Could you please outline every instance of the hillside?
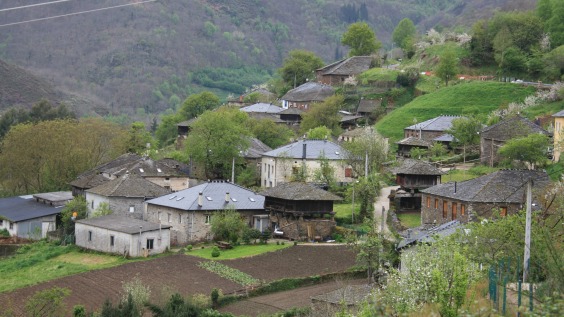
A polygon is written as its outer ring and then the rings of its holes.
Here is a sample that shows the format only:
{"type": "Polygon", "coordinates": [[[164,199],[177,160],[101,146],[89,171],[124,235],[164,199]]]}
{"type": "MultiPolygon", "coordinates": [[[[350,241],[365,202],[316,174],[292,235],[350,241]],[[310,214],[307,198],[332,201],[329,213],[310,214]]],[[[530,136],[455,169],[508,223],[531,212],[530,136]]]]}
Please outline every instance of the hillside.
{"type": "MultiPolygon", "coordinates": [[[[112,113],[153,113],[176,107],[188,94],[211,88],[225,97],[228,93],[240,94],[242,88],[265,81],[280,65],[289,50],[304,49],[315,52],[329,63],[347,54],[339,39],[348,24],[362,18],[369,23],[385,46],[390,47],[390,34],[402,18],[409,17],[424,31],[430,26],[438,23],[447,27],[451,21],[466,23],[460,27],[471,25],[477,13],[492,14],[492,3],[498,9],[507,9],[516,2],[508,0],[488,1],[405,0],[399,1],[383,0],[367,1],[319,0],[315,1],[299,0],[214,0],[180,1],[161,0],[161,1],[30,23],[2,27],[0,34],[0,58],[31,71],[64,90],[97,99],[106,104],[112,113]]],[[[1,23],[11,23],[108,7],[128,3],[122,0],[102,0],[98,1],[72,1],[18,10],[0,12],[1,23]]],[[[519,1],[521,10],[531,8],[536,0],[519,1]]],[[[13,5],[2,2],[0,9],[13,5]]]]}
{"type": "Polygon", "coordinates": [[[403,138],[403,129],[417,122],[421,122],[442,115],[486,115],[490,112],[501,107],[505,106],[511,102],[523,101],[525,97],[534,94],[536,88],[507,83],[475,81],[447,87],[440,89],[435,92],[424,95],[417,98],[402,107],[396,109],[387,115],[375,125],[376,129],[385,136],[392,138],[393,141],[397,141],[403,138]]]}

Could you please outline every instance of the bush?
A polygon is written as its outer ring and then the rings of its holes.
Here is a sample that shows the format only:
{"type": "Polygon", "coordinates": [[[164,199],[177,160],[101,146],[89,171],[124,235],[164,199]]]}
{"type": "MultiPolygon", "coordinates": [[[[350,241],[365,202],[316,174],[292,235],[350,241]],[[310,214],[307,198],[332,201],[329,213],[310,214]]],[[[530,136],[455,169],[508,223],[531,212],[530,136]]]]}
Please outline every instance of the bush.
{"type": "Polygon", "coordinates": [[[10,237],[9,231],[5,228],[1,230],[0,231],[0,237],[10,237]]]}
{"type": "Polygon", "coordinates": [[[243,232],[242,237],[243,242],[246,244],[250,244],[251,240],[255,240],[260,238],[261,237],[261,233],[259,230],[250,228],[247,227],[243,232]]]}
{"type": "Polygon", "coordinates": [[[185,247],[186,251],[191,251],[193,247],[192,245],[188,245],[185,247]]]}
{"type": "Polygon", "coordinates": [[[272,236],[270,231],[266,230],[263,232],[262,232],[260,237],[261,243],[266,244],[267,242],[271,237],[272,236]]]}
{"type": "Polygon", "coordinates": [[[220,251],[218,247],[216,246],[215,245],[212,249],[211,256],[214,257],[219,257],[220,255],[220,251]]]}
{"type": "Polygon", "coordinates": [[[212,304],[213,307],[217,307],[217,306],[219,299],[219,290],[217,288],[213,288],[210,295],[212,304]]]}

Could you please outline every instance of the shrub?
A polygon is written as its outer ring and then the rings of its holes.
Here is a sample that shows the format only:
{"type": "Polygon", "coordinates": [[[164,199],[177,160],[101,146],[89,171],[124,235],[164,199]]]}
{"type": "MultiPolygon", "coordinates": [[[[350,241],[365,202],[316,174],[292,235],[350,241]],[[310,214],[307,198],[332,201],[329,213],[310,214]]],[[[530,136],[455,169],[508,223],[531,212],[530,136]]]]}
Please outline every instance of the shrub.
{"type": "Polygon", "coordinates": [[[5,228],[1,230],[0,231],[0,237],[10,237],[9,231],[5,228]]]}
{"type": "Polygon", "coordinates": [[[260,238],[261,234],[259,230],[250,228],[247,227],[243,232],[242,237],[243,242],[246,244],[250,244],[251,240],[255,240],[260,238]]]}
{"type": "Polygon", "coordinates": [[[217,307],[217,306],[219,299],[219,290],[217,288],[213,288],[210,295],[211,300],[213,307],[217,307]]]}
{"type": "Polygon", "coordinates": [[[266,244],[267,242],[271,237],[271,232],[267,230],[264,230],[266,231],[262,232],[260,237],[261,243],[266,244]]]}
{"type": "Polygon", "coordinates": [[[193,247],[192,245],[187,245],[185,249],[187,250],[185,251],[191,251],[193,247]]]}
{"type": "Polygon", "coordinates": [[[220,251],[218,247],[216,246],[215,245],[212,249],[211,256],[214,257],[219,257],[220,255],[220,251]]]}

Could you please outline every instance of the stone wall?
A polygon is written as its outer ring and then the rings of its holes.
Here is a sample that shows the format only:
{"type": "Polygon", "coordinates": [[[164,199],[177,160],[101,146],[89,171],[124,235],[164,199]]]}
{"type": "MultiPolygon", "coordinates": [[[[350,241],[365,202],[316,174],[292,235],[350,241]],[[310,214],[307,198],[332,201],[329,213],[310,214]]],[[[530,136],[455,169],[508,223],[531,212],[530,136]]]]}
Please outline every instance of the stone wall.
{"type": "Polygon", "coordinates": [[[172,191],[178,191],[189,188],[189,178],[187,177],[169,177],[168,179],[164,177],[146,177],[145,179],[164,188],[168,188],[172,191]]]}
{"type": "Polygon", "coordinates": [[[330,238],[336,225],[334,220],[315,218],[309,218],[288,216],[284,216],[280,214],[270,214],[270,221],[272,225],[273,221],[283,233],[283,237],[293,240],[313,240],[317,237],[323,240],[330,238]]]}

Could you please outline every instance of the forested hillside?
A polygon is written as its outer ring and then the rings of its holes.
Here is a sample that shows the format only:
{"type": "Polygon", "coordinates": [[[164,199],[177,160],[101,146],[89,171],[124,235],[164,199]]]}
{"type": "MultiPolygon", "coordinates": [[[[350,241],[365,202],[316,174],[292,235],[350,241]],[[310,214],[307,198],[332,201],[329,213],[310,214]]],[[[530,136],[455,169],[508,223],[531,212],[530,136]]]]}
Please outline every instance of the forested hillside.
{"type": "MultiPolygon", "coordinates": [[[[35,22],[0,27],[0,59],[25,68],[47,80],[56,87],[79,94],[104,106],[95,109],[99,113],[154,113],[176,108],[189,94],[208,89],[225,96],[229,93],[238,94],[250,85],[263,82],[270,77],[291,49],[304,49],[313,51],[328,63],[346,55],[346,50],[340,43],[341,36],[348,24],[360,20],[367,21],[387,48],[391,47],[390,34],[401,19],[408,17],[418,25],[421,33],[430,27],[449,27],[455,23],[462,28],[470,26],[476,18],[493,14],[494,9],[531,9],[537,1],[531,0],[468,1],[456,0],[376,0],[372,1],[304,0],[214,0],[180,1],[163,0],[133,6],[129,6],[35,22]]],[[[98,1],[67,1],[54,4],[0,12],[0,25],[132,3],[122,0],[102,0],[98,1]]],[[[21,0],[16,5],[38,4],[39,0],[21,0]]],[[[1,2],[0,9],[14,7],[13,2],[1,2]]],[[[82,114],[92,112],[82,102],[83,107],[76,111],[82,114]]],[[[14,80],[10,77],[1,80],[14,80]]]]}

